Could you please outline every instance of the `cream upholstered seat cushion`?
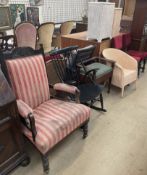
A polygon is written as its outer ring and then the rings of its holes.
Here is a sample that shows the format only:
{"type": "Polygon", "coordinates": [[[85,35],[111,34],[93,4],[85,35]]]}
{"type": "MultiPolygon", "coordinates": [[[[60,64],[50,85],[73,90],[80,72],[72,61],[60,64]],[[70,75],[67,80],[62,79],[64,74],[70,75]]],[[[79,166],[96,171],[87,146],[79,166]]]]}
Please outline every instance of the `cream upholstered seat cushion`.
{"type": "Polygon", "coordinates": [[[126,53],[118,49],[108,48],[103,50],[103,56],[107,59],[109,59],[115,62],[115,66],[113,71],[112,84],[118,87],[122,88],[122,97],[123,95],[124,87],[129,84],[136,81],[137,79],[137,72],[138,70],[137,65],[137,61],[132,57],[126,53]]]}
{"type": "Polygon", "coordinates": [[[36,141],[34,143],[32,139],[31,132],[25,127],[23,127],[23,132],[27,138],[28,137],[31,140],[33,144],[35,144],[38,149],[44,154],[56,144],[80,125],[89,118],[90,114],[90,108],[87,107],[81,104],[71,103],[55,99],[50,99],[52,100],[47,101],[40,105],[35,109],[34,108],[33,115],[34,115],[37,129],[36,141]]]}

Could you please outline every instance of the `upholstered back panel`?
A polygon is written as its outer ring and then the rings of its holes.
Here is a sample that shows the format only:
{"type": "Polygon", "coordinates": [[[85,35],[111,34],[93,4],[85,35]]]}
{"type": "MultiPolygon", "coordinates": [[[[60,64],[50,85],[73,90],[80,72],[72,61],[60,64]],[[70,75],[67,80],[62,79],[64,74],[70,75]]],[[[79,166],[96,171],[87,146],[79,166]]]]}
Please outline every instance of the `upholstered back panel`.
{"type": "Polygon", "coordinates": [[[113,47],[117,49],[122,49],[123,47],[123,40],[122,35],[117,35],[119,36],[115,36],[112,40],[113,47]]]}
{"type": "Polygon", "coordinates": [[[48,100],[50,96],[48,82],[45,65],[44,62],[42,55],[35,55],[37,56],[33,56],[15,59],[9,60],[6,61],[7,68],[13,91],[14,91],[17,99],[21,99],[22,100],[26,103],[32,108],[34,109],[35,108],[42,103],[48,100]]]}
{"type": "Polygon", "coordinates": [[[65,22],[62,24],[61,25],[60,31],[61,35],[63,35],[70,34],[73,28],[74,24],[74,22],[72,21],[69,21],[65,22]]]}
{"type": "Polygon", "coordinates": [[[21,23],[17,25],[15,29],[15,34],[17,42],[17,46],[20,47],[30,47],[34,49],[35,49],[36,45],[36,36],[37,32],[35,26],[33,24],[29,23],[21,23]]]}
{"type": "Polygon", "coordinates": [[[39,37],[38,44],[43,44],[44,52],[47,52],[51,51],[52,35],[53,37],[54,27],[54,23],[45,23],[41,25],[38,30],[38,35],[39,37]]]}
{"type": "Polygon", "coordinates": [[[128,48],[130,46],[131,42],[131,34],[129,33],[125,33],[127,34],[123,34],[123,48],[128,48]]]}

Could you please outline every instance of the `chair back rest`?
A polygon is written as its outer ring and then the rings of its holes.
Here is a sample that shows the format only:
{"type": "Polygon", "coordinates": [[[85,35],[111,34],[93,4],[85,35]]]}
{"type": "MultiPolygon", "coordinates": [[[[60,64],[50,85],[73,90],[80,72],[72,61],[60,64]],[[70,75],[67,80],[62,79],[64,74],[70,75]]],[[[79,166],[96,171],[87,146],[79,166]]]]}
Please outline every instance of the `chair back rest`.
{"type": "Polygon", "coordinates": [[[86,60],[92,57],[95,49],[97,47],[94,45],[90,45],[88,46],[87,46],[83,48],[81,48],[77,50],[76,63],[81,63],[81,62],[86,60]]]}
{"type": "Polygon", "coordinates": [[[28,22],[21,22],[23,23],[19,23],[15,28],[14,31],[16,38],[17,46],[20,47],[30,47],[34,49],[35,49],[36,45],[36,43],[37,33],[36,28],[32,23],[28,22]]]}
{"type": "Polygon", "coordinates": [[[0,51],[9,51],[15,48],[16,44],[15,38],[14,35],[6,35],[8,36],[4,36],[0,37],[0,51]]]}
{"type": "Polygon", "coordinates": [[[123,48],[126,50],[130,47],[131,43],[131,33],[127,33],[122,35],[123,39],[123,48]]]}
{"type": "Polygon", "coordinates": [[[129,60],[133,58],[126,53],[118,49],[110,48],[108,48],[103,50],[103,54],[104,58],[111,60],[115,62],[125,68],[127,68],[130,61],[129,60]]]}
{"type": "Polygon", "coordinates": [[[52,61],[56,72],[58,77],[59,78],[61,82],[66,82],[64,83],[75,85],[77,83],[78,79],[78,74],[75,66],[76,56],[76,51],[78,47],[76,46],[69,46],[71,47],[64,48],[56,51],[51,54],[52,58],[52,61]]]}
{"type": "Polygon", "coordinates": [[[9,59],[5,60],[6,65],[10,81],[11,85],[16,97],[16,99],[20,99],[22,100],[32,108],[34,109],[42,103],[46,101],[50,98],[50,94],[49,90],[48,81],[44,60],[42,55],[34,55],[32,56],[25,57],[21,57],[14,59],[9,59]]]}
{"type": "Polygon", "coordinates": [[[62,23],[60,27],[60,31],[61,35],[65,35],[70,34],[73,28],[74,24],[74,22],[72,21],[67,21],[63,23],[62,23]]]}
{"type": "Polygon", "coordinates": [[[51,22],[47,23],[45,23],[41,24],[39,28],[38,29],[38,35],[39,39],[38,40],[38,44],[42,44],[43,46],[44,52],[46,53],[50,51],[51,51],[51,47],[53,32],[54,32],[55,24],[51,22]]]}
{"type": "Polygon", "coordinates": [[[118,49],[122,49],[123,47],[123,39],[122,35],[119,35],[112,38],[112,47],[118,49]]]}

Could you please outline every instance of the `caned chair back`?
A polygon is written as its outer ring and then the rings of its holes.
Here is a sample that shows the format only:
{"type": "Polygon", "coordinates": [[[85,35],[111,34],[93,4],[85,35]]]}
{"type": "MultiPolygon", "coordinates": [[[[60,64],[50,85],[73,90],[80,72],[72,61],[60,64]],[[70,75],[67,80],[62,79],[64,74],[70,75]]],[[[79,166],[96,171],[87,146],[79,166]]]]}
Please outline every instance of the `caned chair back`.
{"type": "Polygon", "coordinates": [[[60,29],[60,33],[61,35],[65,35],[70,34],[73,28],[74,24],[74,22],[72,21],[67,21],[63,23],[62,22],[60,29]]]}
{"type": "Polygon", "coordinates": [[[47,23],[44,23],[41,25],[40,26],[38,29],[38,34],[39,40],[38,38],[38,43],[37,43],[38,45],[41,44],[43,45],[44,52],[46,53],[50,51],[51,51],[51,47],[53,32],[54,32],[55,24],[51,22],[47,23]]]}
{"type": "Polygon", "coordinates": [[[37,33],[36,28],[32,23],[28,22],[23,22],[19,24],[15,27],[14,32],[16,37],[17,47],[30,47],[34,49],[36,48],[36,43],[37,33]]]}
{"type": "Polygon", "coordinates": [[[15,59],[10,59],[6,60],[6,65],[10,81],[12,88],[15,93],[17,99],[20,99],[30,106],[30,107],[34,109],[35,108],[41,104],[49,99],[50,97],[48,82],[44,60],[42,55],[33,55],[35,56],[22,57],[15,59]]]}

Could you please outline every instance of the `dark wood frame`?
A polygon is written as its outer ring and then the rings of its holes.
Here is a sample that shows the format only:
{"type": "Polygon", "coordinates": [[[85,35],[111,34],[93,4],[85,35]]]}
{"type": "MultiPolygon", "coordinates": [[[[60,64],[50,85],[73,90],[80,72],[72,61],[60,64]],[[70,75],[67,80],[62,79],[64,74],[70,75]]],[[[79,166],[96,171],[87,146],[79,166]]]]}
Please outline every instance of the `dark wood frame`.
{"type": "Polygon", "coordinates": [[[14,35],[8,35],[0,37],[1,42],[0,43],[0,51],[10,51],[16,47],[16,39],[14,35]],[[13,41],[13,43],[11,44],[7,43],[10,42],[8,41],[12,39],[13,41]]]}
{"type": "MultiPolygon", "coordinates": [[[[23,58],[26,57],[33,55],[38,55],[39,53],[43,55],[44,56],[43,50],[42,49],[38,50],[34,50],[31,48],[27,47],[25,48],[16,48],[11,54],[7,54],[8,57],[3,57],[2,61],[1,62],[2,66],[2,70],[4,73],[11,87],[10,79],[9,78],[7,69],[5,61],[9,59],[15,59],[23,57],[23,58]],[[28,48],[28,52],[26,52],[27,50],[28,48]],[[14,55],[13,57],[13,53],[14,53],[15,53],[14,55]],[[18,49],[18,53],[17,50],[17,49],[18,49]],[[11,57],[9,56],[11,55],[11,57]]],[[[48,174],[49,172],[49,162],[48,157],[50,150],[47,153],[43,154],[33,145],[40,153],[42,161],[43,167],[44,172],[48,174]]],[[[35,119],[33,115],[34,114],[29,114],[28,116],[28,120],[29,118],[31,124],[31,128],[30,130],[32,133],[33,140],[35,141],[35,137],[37,133],[37,131],[35,125],[35,119]]],[[[88,120],[84,122],[81,126],[77,126],[77,128],[80,127],[83,131],[83,139],[85,139],[88,135],[88,126],[89,118],[88,120]]],[[[75,99],[76,103],[79,103],[79,92],[76,92],[75,95],[75,99]]],[[[54,98],[58,98],[61,99],[61,98],[60,94],[58,97],[59,92],[58,90],[55,94],[54,98]]],[[[69,98],[64,98],[64,100],[67,100],[69,98]]],[[[49,86],[52,88],[53,88],[53,86],[49,86]]],[[[27,127],[26,124],[25,126],[27,127]]],[[[65,93],[64,94],[65,96],[65,93]]]]}
{"type": "Polygon", "coordinates": [[[1,89],[0,91],[1,95],[0,96],[0,138],[1,136],[0,145],[0,155],[1,153],[0,160],[0,174],[6,175],[7,174],[11,171],[17,166],[21,164],[21,165],[25,166],[29,164],[29,159],[24,149],[24,143],[20,127],[20,120],[18,114],[18,110],[15,97],[4,76],[0,70],[0,72],[1,89]]]}

